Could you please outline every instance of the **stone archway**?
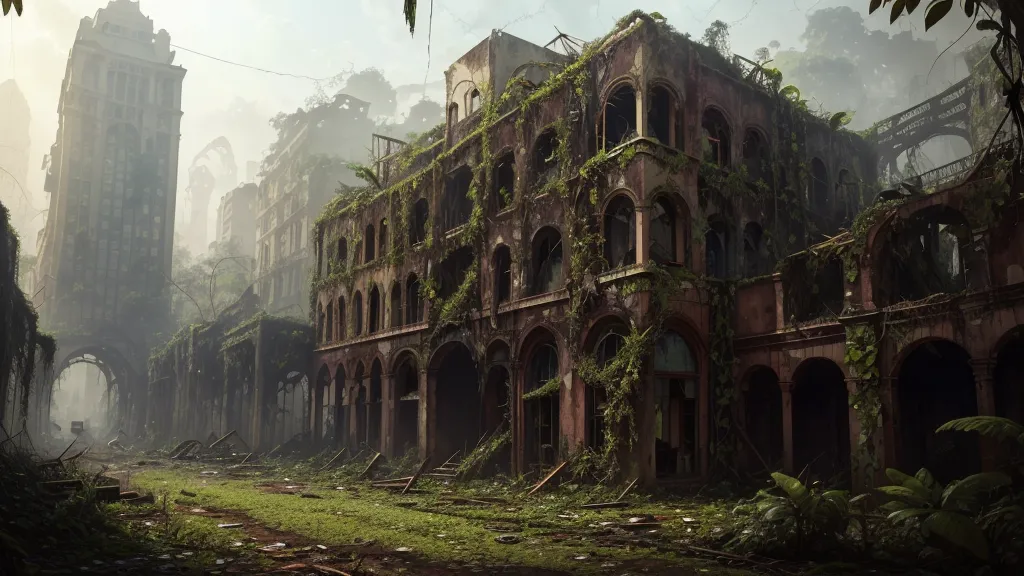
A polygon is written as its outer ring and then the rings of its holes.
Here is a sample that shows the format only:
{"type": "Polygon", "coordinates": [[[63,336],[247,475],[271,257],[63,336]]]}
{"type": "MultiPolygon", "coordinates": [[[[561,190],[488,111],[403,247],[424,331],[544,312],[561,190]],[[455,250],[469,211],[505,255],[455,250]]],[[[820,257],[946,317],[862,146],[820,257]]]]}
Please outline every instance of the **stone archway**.
{"type": "Polygon", "coordinates": [[[399,358],[391,380],[393,388],[391,395],[394,403],[392,453],[397,456],[418,448],[419,419],[420,409],[419,384],[419,370],[415,356],[407,352],[399,358]]]}
{"type": "MultiPolygon", "coordinates": [[[[49,415],[51,420],[67,416],[66,422],[57,422],[63,432],[70,432],[72,421],[89,421],[87,431],[95,440],[106,442],[110,434],[117,434],[119,430],[136,435],[141,434],[142,430],[130,430],[132,408],[141,413],[142,422],[146,422],[145,389],[140,388],[131,365],[117,348],[104,345],[88,345],[70,348],[68,353],[62,354],[52,373],[49,415]],[[69,376],[84,377],[94,382],[81,381],[74,383],[69,381],[69,376]],[[83,365],[96,367],[93,371],[74,368],[83,365]]],[[[164,411],[153,410],[152,417],[160,421],[154,421],[150,428],[154,430],[170,430],[174,408],[164,411]]],[[[172,407],[174,400],[173,382],[168,382],[169,398],[172,407]]]]}
{"type": "Polygon", "coordinates": [[[850,456],[851,452],[848,395],[843,370],[831,360],[823,358],[812,358],[803,362],[797,367],[793,377],[792,412],[794,473],[801,474],[806,481],[818,480],[827,485],[848,485],[850,481],[850,456]]]}
{"type": "Polygon", "coordinates": [[[464,457],[475,448],[480,438],[480,421],[476,416],[480,409],[479,374],[473,354],[465,344],[459,341],[452,341],[445,345],[435,353],[435,360],[431,363],[438,367],[432,375],[435,379],[434,393],[435,427],[435,455],[441,462],[457,452],[464,457]]]}
{"type": "Polygon", "coordinates": [[[930,340],[912,345],[899,367],[897,385],[899,447],[897,459],[903,471],[912,474],[921,468],[927,468],[942,484],[981,470],[978,439],[975,435],[952,432],[936,433],[938,427],[953,419],[977,415],[977,393],[969,354],[960,346],[948,340],[930,340]]]}

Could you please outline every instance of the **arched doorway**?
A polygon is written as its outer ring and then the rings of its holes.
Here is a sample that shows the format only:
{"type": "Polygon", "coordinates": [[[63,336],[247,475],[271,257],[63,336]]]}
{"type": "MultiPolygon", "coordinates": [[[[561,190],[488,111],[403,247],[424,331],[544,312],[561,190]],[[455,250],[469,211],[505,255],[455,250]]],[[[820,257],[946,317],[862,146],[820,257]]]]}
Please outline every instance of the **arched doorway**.
{"type": "Polygon", "coordinates": [[[346,379],[345,371],[343,366],[339,364],[336,369],[334,380],[335,400],[335,447],[349,447],[349,409],[344,397],[345,393],[346,379]]]}
{"type": "Polygon", "coordinates": [[[821,358],[811,358],[798,365],[793,377],[792,410],[793,444],[795,474],[807,470],[803,478],[807,481],[818,480],[827,485],[848,485],[850,477],[850,444],[848,396],[843,372],[832,360],[821,358]]]}
{"type": "Polygon", "coordinates": [[[938,427],[953,419],[977,415],[977,397],[973,371],[968,353],[960,346],[947,340],[933,340],[917,344],[901,363],[898,376],[898,418],[900,435],[899,458],[901,468],[912,474],[922,467],[928,469],[942,484],[981,470],[977,435],[954,432],[935,433],[938,427]]]}
{"type": "MultiPolygon", "coordinates": [[[[90,348],[75,352],[68,356],[57,371],[50,398],[51,434],[69,440],[76,436],[72,431],[73,422],[81,422],[84,428],[84,436],[92,441],[109,442],[111,435],[124,427],[123,419],[127,410],[127,390],[121,390],[127,381],[127,367],[120,364],[120,358],[109,358],[110,354],[103,350],[90,348]]],[[[159,436],[168,437],[173,420],[176,386],[174,376],[168,375],[162,382],[154,383],[155,393],[167,402],[168,409],[164,412],[154,411],[147,426],[159,436]]],[[[8,422],[10,434],[21,427],[22,386],[12,380],[8,393],[4,422],[8,422]]]]}
{"type": "Polygon", "coordinates": [[[755,456],[747,461],[751,471],[766,472],[762,469],[765,463],[769,467],[767,473],[782,469],[783,451],[782,398],[778,377],[772,369],[764,366],[757,366],[748,374],[746,382],[744,411],[745,431],[764,463],[755,456]]]}
{"type": "Polygon", "coordinates": [[[475,447],[480,437],[479,418],[475,417],[480,411],[479,376],[472,353],[466,345],[460,342],[451,342],[435,354],[443,354],[436,374],[435,403],[436,427],[435,454],[438,459],[445,460],[457,452],[464,456],[475,447]]]}
{"type": "MultiPolygon", "coordinates": [[[[284,443],[300,434],[309,432],[309,409],[312,405],[309,401],[309,380],[305,375],[298,372],[290,372],[284,382],[280,383],[278,391],[278,418],[275,428],[280,433],[276,434],[276,443],[284,443]]],[[[248,413],[242,416],[248,419],[248,413]]]]}
{"type": "Polygon", "coordinates": [[[315,409],[315,422],[316,426],[314,431],[317,441],[327,445],[333,443],[335,424],[335,394],[328,366],[324,363],[318,371],[314,399],[316,404],[315,409]]]}
{"type": "Polygon", "coordinates": [[[558,458],[560,431],[560,404],[561,378],[557,346],[554,335],[544,329],[538,329],[536,334],[531,337],[533,344],[528,348],[523,389],[524,424],[524,471],[539,470],[555,464],[558,458]]]}
{"type": "Polygon", "coordinates": [[[690,346],[678,332],[668,330],[659,337],[655,344],[653,365],[654,375],[655,431],[655,464],[657,476],[694,475],[700,473],[699,432],[699,373],[695,357],[690,346]]]}
{"type": "Polygon", "coordinates": [[[395,455],[400,455],[418,448],[419,416],[419,391],[418,368],[416,360],[412,354],[406,353],[399,361],[393,380],[395,389],[392,396],[395,400],[394,433],[393,451],[395,455]]]}

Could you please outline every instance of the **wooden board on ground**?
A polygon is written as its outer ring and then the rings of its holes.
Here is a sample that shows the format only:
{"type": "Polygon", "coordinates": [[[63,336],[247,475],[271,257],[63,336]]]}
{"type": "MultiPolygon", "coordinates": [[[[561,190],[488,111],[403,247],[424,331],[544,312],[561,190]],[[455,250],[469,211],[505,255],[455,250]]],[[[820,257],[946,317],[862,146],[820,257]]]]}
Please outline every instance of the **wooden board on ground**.
{"type": "Polygon", "coordinates": [[[428,455],[414,474],[409,480],[402,492],[402,494],[406,494],[415,483],[426,468],[430,461],[430,456],[428,455]]]}
{"type": "Polygon", "coordinates": [[[545,485],[555,476],[565,468],[568,462],[563,462],[554,469],[540,482],[526,495],[530,496],[538,491],[545,485]]]}
{"type": "Polygon", "coordinates": [[[321,468],[317,472],[321,472],[332,466],[347,450],[346,448],[342,448],[334,457],[321,468]]]}
{"type": "Polygon", "coordinates": [[[361,473],[358,478],[363,479],[367,477],[370,474],[382,457],[382,453],[377,452],[366,467],[361,473]]]}

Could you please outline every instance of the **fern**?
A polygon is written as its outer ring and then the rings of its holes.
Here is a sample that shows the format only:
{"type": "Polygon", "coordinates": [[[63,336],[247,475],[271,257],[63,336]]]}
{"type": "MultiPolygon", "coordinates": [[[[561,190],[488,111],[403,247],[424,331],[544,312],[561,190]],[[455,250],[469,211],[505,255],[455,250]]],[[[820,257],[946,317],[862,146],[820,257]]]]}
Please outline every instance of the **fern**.
{"type": "Polygon", "coordinates": [[[1009,419],[995,416],[974,416],[952,420],[939,427],[936,432],[952,431],[977,432],[983,436],[999,439],[1012,439],[1024,446],[1024,425],[1009,419]]]}

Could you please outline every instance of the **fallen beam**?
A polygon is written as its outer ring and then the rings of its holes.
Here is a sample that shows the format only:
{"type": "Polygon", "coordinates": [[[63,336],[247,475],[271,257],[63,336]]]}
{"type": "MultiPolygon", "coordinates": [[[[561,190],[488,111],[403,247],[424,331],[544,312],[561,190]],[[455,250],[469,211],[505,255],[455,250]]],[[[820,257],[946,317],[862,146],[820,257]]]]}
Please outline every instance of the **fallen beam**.
{"type": "Polygon", "coordinates": [[[565,461],[560,464],[554,469],[540,482],[526,495],[530,496],[537,492],[542,488],[554,477],[560,472],[567,466],[568,462],[565,461]]]}
{"type": "Polygon", "coordinates": [[[372,471],[376,466],[382,457],[382,454],[378,452],[374,456],[369,463],[365,468],[359,475],[358,479],[363,479],[367,477],[372,471]]]}
{"type": "Polygon", "coordinates": [[[235,436],[242,445],[247,449],[249,449],[248,444],[238,434],[236,430],[232,430],[226,434],[222,437],[211,444],[207,447],[211,450],[216,448],[226,441],[230,436],[235,436]]]}
{"type": "Polygon", "coordinates": [[[334,457],[321,468],[317,472],[322,472],[330,467],[346,452],[347,448],[342,448],[334,457]]]}
{"type": "Polygon", "coordinates": [[[402,494],[408,493],[410,489],[415,483],[426,468],[430,461],[430,456],[428,455],[414,474],[408,481],[402,492],[402,494]]]}
{"type": "Polygon", "coordinates": [[[633,489],[639,479],[637,478],[632,481],[618,497],[615,501],[620,501],[633,489]]]}
{"type": "Polygon", "coordinates": [[[581,506],[581,508],[586,509],[597,509],[616,508],[620,508],[627,507],[629,503],[621,501],[616,501],[612,502],[600,503],[586,504],[581,506]]]}
{"type": "Polygon", "coordinates": [[[388,484],[399,483],[404,484],[414,477],[408,475],[407,477],[396,478],[390,479],[376,480],[370,483],[374,485],[381,484],[388,484]]]}

